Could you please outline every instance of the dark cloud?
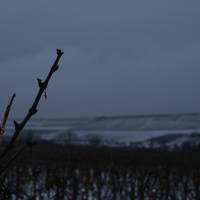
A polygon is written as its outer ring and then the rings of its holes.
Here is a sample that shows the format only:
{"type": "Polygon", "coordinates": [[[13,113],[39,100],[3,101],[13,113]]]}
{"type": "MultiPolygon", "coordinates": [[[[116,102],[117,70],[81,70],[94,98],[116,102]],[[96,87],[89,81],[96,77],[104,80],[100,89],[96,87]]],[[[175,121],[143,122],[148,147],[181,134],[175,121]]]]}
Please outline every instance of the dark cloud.
{"type": "Polygon", "coordinates": [[[52,1],[46,0],[29,2],[23,0],[11,3],[5,1],[0,8],[0,22],[1,26],[0,49],[0,91],[0,104],[5,105],[10,94],[14,91],[18,93],[14,115],[21,116],[28,107],[37,89],[35,80],[38,76],[43,77],[48,70],[54,58],[55,49],[59,47],[63,48],[65,53],[61,63],[60,71],[54,77],[48,89],[48,100],[42,102],[39,116],[51,117],[58,116],[77,116],[151,113],[178,112],[189,112],[200,111],[199,107],[200,95],[198,88],[200,81],[198,77],[200,71],[199,67],[200,59],[199,55],[200,45],[199,9],[200,5],[199,1],[155,1],[151,2],[146,0],[132,1],[109,0],[105,1],[85,0],[52,1]]]}

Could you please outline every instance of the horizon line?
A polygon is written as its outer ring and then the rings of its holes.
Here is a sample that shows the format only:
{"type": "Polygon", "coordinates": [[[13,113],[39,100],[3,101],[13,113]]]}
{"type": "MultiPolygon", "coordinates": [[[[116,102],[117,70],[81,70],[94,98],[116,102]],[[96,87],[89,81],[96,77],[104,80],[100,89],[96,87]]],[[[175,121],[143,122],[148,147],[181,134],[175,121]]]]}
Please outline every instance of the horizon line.
{"type": "MultiPolygon", "coordinates": [[[[191,115],[200,115],[200,112],[178,112],[176,113],[155,113],[149,114],[151,113],[145,114],[128,114],[110,115],[101,115],[91,116],[69,117],[66,116],[66,117],[33,117],[32,119],[38,120],[41,119],[45,120],[58,119],[56,120],[63,119],[98,119],[121,118],[137,118],[158,116],[162,117],[171,116],[191,115]]],[[[9,120],[17,119],[21,119],[24,117],[17,117],[13,118],[9,118],[9,120]]]]}

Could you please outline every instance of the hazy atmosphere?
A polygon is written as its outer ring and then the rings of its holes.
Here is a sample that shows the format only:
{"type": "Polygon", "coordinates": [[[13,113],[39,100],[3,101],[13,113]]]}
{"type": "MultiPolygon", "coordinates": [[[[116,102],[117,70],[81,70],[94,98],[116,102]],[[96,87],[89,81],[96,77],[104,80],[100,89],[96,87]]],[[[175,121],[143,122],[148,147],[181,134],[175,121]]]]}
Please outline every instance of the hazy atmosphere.
{"type": "Polygon", "coordinates": [[[175,0],[163,1],[153,0],[155,1],[141,0],[135,1],[105,0],[89,0],[37,1],[25,1],[1,2],[0,11],[1,34],[0,41],[0,113],[4,108],[12,93],[16,92],[17,96],[13,110],[11,115],[19,117],[24,115],[37,91],[37,85],[36,78],[44,78],[55,57],[56,48],[62,48],[65,53],[62,58],[59,71],[54,76],[47,91],[47,100],[43,99],[36,117],[77,117],[103,115],[126,115],[160,113],[193,112],[200,112],[200,55],[200,28],[199,24],[200,14],[200,1],[194,1],[175,0]]]}

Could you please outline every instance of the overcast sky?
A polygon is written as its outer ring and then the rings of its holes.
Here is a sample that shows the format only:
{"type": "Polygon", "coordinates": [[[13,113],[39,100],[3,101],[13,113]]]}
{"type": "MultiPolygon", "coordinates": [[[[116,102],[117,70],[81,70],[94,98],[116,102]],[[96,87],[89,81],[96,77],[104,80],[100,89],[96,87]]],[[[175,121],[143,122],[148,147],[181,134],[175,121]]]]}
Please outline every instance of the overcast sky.
{"type": "Polygon", "coordinates": [[[0,109],[1,114],[13,91],[18,94],[12,111],[13,116],[22,117],[28,109],[37,91],[36,77],[44,78],[55,58],[56,48],[62,48],[65,53],[60,64],[60,68],[53,78],[47,90],[47,100],[42,99],[37,117],[76,117],[104,115],[125,115],[159,113],[194,112],[200,112],[200,27],[199,23],[200,15],[200,1],[170,0],[166,1],[156,0],[60,0],[37,0],[33,1],[19,0],[17,1],[2,1],[0,6],[0,109]]]}

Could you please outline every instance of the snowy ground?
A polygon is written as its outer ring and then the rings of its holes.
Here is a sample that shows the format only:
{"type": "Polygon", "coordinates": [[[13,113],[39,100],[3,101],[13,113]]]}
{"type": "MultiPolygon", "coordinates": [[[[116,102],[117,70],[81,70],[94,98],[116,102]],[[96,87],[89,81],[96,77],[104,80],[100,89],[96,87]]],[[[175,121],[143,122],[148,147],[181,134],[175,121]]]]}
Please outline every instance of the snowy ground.
{"type": "MultiPolygon", "coordinates": [[[[114,140],[118,142],[126,143],[135,142],[139,142],[151,139],[156,137],[161,136],[168,134],[190,134],[195,132],[198,133],[200,132],[200,114],[175,114],[171,115],[154,115],[115,117],[108,117],[73,119],[35,119],[31,120],[25,128],[25,132],[31,132],[38,135],[43,139],[54,140],[58,138],[62,135],[66,133],[66,134],[71,130],[77,137],[82,139],[89,135],[98,135],[101,139],[110,141],[114,140]]],[[[11,134],[13,130],[13,125],[12,120],[9,120],[7,130],[7,134],[11,134]]]]}

